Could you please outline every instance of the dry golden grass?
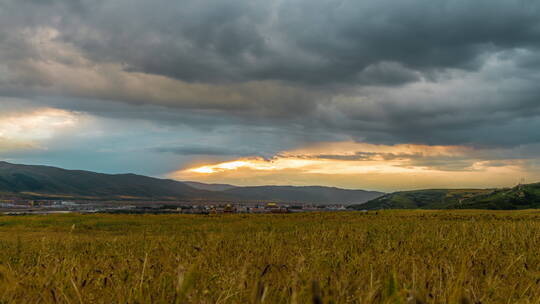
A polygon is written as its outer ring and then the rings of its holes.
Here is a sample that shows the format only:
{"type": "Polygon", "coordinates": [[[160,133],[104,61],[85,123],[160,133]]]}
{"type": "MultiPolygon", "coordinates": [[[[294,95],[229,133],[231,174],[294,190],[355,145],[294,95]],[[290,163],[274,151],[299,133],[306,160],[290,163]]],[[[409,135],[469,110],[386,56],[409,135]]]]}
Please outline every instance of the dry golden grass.
{"type": "Polygon", "coordinates": [[[207,216],[173,215],[61,215],[12,217],[0,216],[0,303],[329,303],[540,303],[540,213],[536,211],[502,212],[474,211],[381,211],[370,213],[322,213],[279,215],[225,215],[207,216]]]}

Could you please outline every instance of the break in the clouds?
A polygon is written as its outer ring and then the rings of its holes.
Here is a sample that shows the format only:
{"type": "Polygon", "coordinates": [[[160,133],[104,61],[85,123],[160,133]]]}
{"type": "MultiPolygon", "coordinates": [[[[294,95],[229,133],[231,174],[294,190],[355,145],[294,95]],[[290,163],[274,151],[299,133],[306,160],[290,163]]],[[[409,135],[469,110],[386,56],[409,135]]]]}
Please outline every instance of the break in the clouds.
{"type": "MultiPolygon", "coordinates": [[[[487,178],[479,173],[506,172],[504,182],[537,175],[540,134],[540,2],[532,0],[427,1],[347,0],[210,1],[134,0],[0,0],[0,154],[7,160],[116,172],[133,171],[157,176],[257,158],[261,165],[276,162],[292,165],[291,159],[310,161],[332,161],[335,166],[324,169],[325,174],[309,175],[304,169],[284,167],[277,179],[262,178],[255,183],[309,183],[392,189],[389,179],[380,178],[368,183],[374,172],[353,180],[346,172],[360,172],[369,160],[387,169],[376,174],[409,168],[423,169],[427,179],[394,188],[421,187],[437,176],[441,186],[478,184],[487,178]],[[436,156],[426,153],[403,156],[405,152],[371,151],[373,145],[389,150],[406,145],[428,149],[461,149],[459,156],[436,156]],[[358,148],[337,153],[325,144],[327,151],[284,157],[286,153],[325,142],[362,143],[358,148]]],[[[233,175],[215,174],[225,182],[235,182],[233,175]]],[[[204,179],[196,174],[189,178],[204,179]]]]}
{"type": "Polygon", "coordinates": [[[516,156],[517,151],[502,149],[496,151],[459,146],[393,145],[378,145],[349,142],[328,142],[311,145],[298,149],[284,151],[269,159],[253,157],[206,165],[180,170],[171,174],[171,177],[179,179],[196,179],[208,182],[214,182],[226,180],[235,184],[248,185],[263,185],[269,182],[309,185],[319,180],[326,180],[342,187],[355,188],[360,182],[365,187],[391,191],[397,189],[405,189],[429,187],[437,188],[446,187],[486,187],[503,186],[516,182],[516,176],[528,180],[540,178],[539,174],[532,168],[537,165],[534,157],[516,156]],[[498,159],[497,154],[504,154],[503,158],[498,159]]]}

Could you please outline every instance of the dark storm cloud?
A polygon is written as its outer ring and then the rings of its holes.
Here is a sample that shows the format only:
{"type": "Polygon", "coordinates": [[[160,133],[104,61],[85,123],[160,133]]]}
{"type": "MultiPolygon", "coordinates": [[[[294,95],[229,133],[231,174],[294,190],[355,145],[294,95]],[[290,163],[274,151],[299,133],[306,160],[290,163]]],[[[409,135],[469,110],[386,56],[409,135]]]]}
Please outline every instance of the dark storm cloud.
{"type": "Polygon", "coordinates": [[[365,161],[373,160],[375,156],[376,156],[380,155],[378,153],[370,152],[354,152],[356,153],[350,155],[328,154],[322,154],[311,156],[310,157],[310,158],[319,159],[338,160],[347,161],[354,161],[367,160],[365,161]]]}
{"type": "Polygon", "coordinates": [[[40,25],[52,25],[60,31],[59,39],[73,44],[83,50],[88,57],[99,62],[106,61],[125,64],[125,70],[164,75],[190,82],[219,82],[265,80],[277,80],[312,84],[347,83],[367,83],[398,84],[417,80],[419,76],[415,71],[428,72],[433,69],[448,68],[477,69],[482,63],[481,55],[498,49],[515,48],[537,48],[540,42],[540,3],[532,0],[508,1],[445,1],[409,0],[396,2],[388,0],[340,1],[305,0],[274,2],[270,1],[224,0],[210,2],[189,0],[183,1],[162,0],[150,1],[134,0],[106,1],[3,1],[8,13],[25,16],[23,23],[15,20],[17,26],[40,25]]]}
{"type": "Polygon", "coordinates": [[[394,153],[372,152],[368,152],[358,151],[351,154],[326,154],[304,155],[288,155],[285,157],[292,157],[306,159],[319,159],[328,160],[351,161],[369,161],[392,160],[406,159],[415,158],[419,158],[424,156],[419,153],[415,154],[407,153],[394,153]]]}
{"type": "Polygon", "coordinates": [[[164,147],[154,148],[153,151],[163,153],[170,153],[189,156],[194,155],[219,156],[237,156],[235,157],[244,156],[249,156],[258,153],[254,151],[246,151],[236,150],[225,147],[201,146],[174,146],[172,147],[164,147]]]}
{"type": "MultiPolygon", "coordinates": [[[[138,119],[169,127],[185,125],[211,131],[227,126],[246,129],[244,135],[251,140],[263,129],[275,138],[291,138],[287,143],[321,141],[350,137],[360,141],[391,144],[398,143],[458,144],[481,146],[513,146],[540,142],[540,73],[540,2],[531,0],[506,1],[502,0],[450,1],[406,0],[402,1],[378,0],[353,1],[309,0],[285,1],[220,0],[213,1],[133,0],[100,1],[80,0],[0,0],[0,96],[25,97],[43,105],[90,113],[113,119],[138,119]]],[[[262,154],[277,150],[269,143],[255,152],[262,154]]],[[[175,153],[213,152],[180,147],[175,153]]]]}
{"type": "Polygon", "coordinates": [[[168,76],[187,81],[218,82],[256,80],[277,80],[315,84],[368,82],[373,83],[403,83],[416,80],[419,76],[405,70],[427,71],[439,68],[459,68],[474,69],[481,65],[481,55],[494,49],[519,47],[536,48],[540,42],[540,4],[536,1],[458,1],[444,2],[420,0],[394,1],[284,1],[278,3],[240,0],[211,2],[158,0],[160,1],[129,1],[101,2],[95,5],[85,2],[91,9],[76,12],[63,18],[61,38],[78,46],[95,60],[107,60],[124,63],[127,69],[168,76]],[[395,69],[380,69],[379,64],[396,64],[403,70],[397,77],[395,69]]]}

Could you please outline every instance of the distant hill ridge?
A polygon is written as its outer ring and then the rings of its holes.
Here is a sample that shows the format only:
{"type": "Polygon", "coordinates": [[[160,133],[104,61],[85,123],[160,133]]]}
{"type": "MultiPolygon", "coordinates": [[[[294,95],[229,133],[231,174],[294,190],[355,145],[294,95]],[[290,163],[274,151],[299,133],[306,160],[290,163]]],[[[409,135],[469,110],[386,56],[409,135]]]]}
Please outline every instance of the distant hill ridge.
{"type": "Polygon", "coordinates": [[[104,174],[87,171],[75,170],[67,170],[54,167],[44,166],[16,165],[0,161],[0,191],[38,197],[68,197],[94,199],[127,199],[131,198],[150,199],[194,199],[212,196],[205,191],[199,190],[173,180],[161,179],[132,174],[104,174]]]}
{"type": "Polygon", "coordinates": [[[191,187],[202,190],[215,191],[221,191],[228,190],[234,188],[238,187],[237,186],[226,184],[208,184],[199,182],[189,181],[181,181],[185,184],[191,187]]]}
{"type": "Polygon", "coordinates": [[[349,204],[362,203],[381,196],[385,193],[375,191],[353,190],[342,189],[333,187],[311,186],[255,186],[251,187],[241,187],[231,188],[222,192],[243,200],[264,200],[268,198],[277,201],[306,201],[319,204],[332,203],[342,203],[349,204]]]}
{"type": "Polygon", "coordinates": [[[362,203],[384,194],[372,191],[341,189],[337,188],[316,186],[310,187],[276,186],[243,187],[221,184],[207,184],[195,182],[181,182],[169,179],[161,179],[133,174],[105,174],[79,170],[67,170],[49,166],[19,165],[0,161],[0,195],[6,197],[13,196],[31,198],[109,200],[190,200],[245,201],[266,201],[312,203],[320,204],[337,203],[347,204],[362,203]]]}
{"type": "Polygon", "coordinates": [[[387,194],[363,204],[350,206],[350,208],[359,210],[386,209],[482,209],[503,210],[526,209],[533,209],[540,208],[540,183],[520,185],[511,188],[491,189],[430,189],[424,190],[404,191],[387,194]]]}

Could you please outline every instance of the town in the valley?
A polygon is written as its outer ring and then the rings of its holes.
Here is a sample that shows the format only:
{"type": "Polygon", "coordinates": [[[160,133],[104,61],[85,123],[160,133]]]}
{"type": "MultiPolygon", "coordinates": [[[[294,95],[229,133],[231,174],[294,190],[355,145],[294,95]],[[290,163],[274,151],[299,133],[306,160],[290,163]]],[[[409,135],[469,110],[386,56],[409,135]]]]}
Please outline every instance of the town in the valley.
{"type": "Polygon", "coordinates": [[[62,213],[89,213],[144,214],[216,214],[239,213],[248,213],[261,214],[266,213],[273,214],[303,212],[344,211],[348,210],[345,205],[339,203],[322,205],[318,204],[294,203],[272,202],[219,202],[209,201],[199,202],[163,201],[102,201],[60,200],[38,200],[16,199],[8,199],[6,200],[0,200],[0,213],[7,215],[41,214],[62,213]]]}

